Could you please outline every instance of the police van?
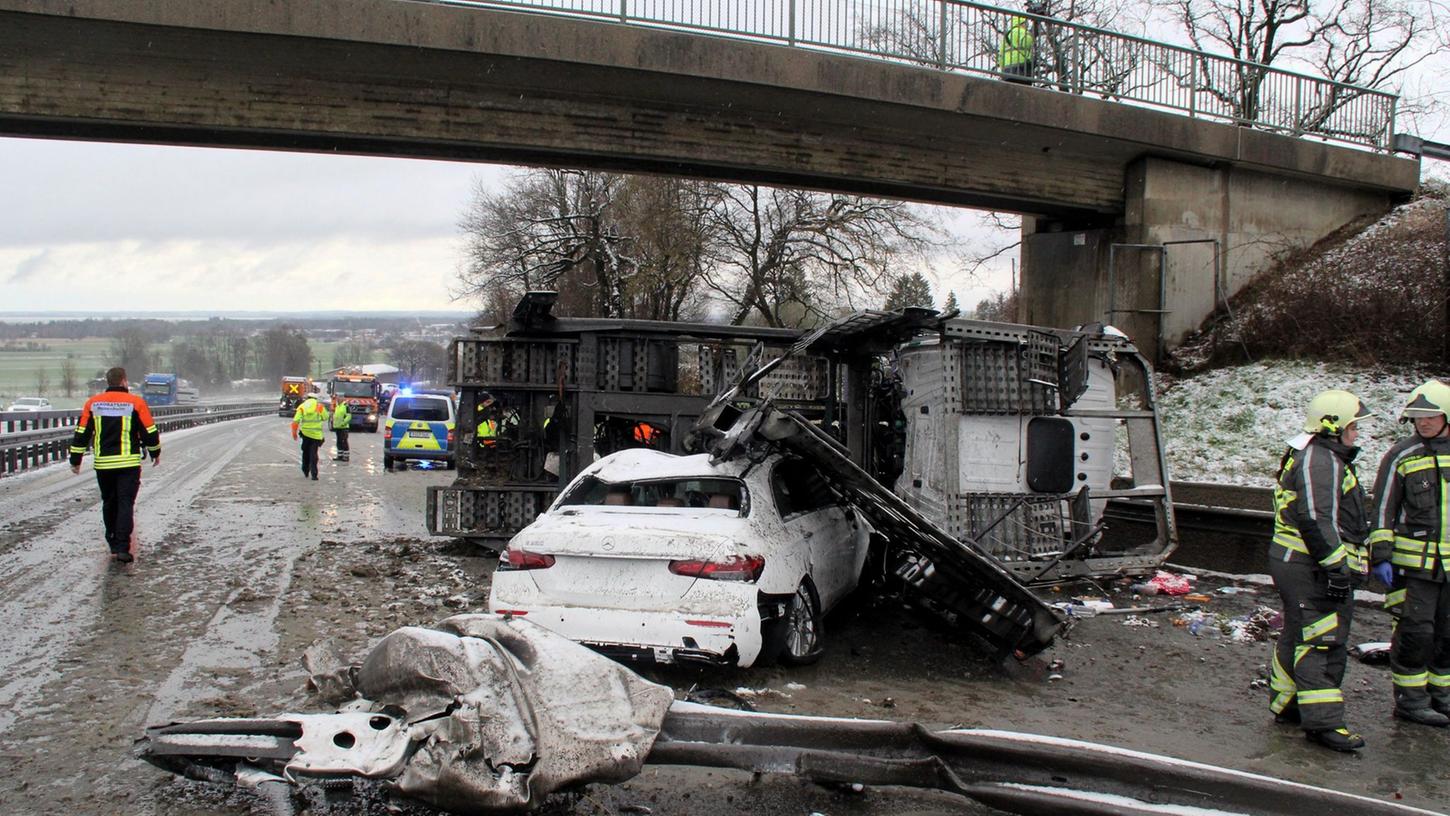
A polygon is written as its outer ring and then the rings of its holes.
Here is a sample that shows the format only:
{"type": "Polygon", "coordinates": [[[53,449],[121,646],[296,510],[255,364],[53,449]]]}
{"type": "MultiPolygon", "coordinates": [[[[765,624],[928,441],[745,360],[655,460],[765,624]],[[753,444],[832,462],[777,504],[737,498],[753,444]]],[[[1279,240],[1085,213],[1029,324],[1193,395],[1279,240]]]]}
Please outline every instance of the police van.
{"type": "Polygon", "coordinates": [[[384,468],[389,471],[409,459],[443,463],[449,470],[456,467],[455,433],[456,421],[455,402],[449,396],[430,394],[413,394],[403,390],[392,399],[385,422],[384,449],[384,468]]]}

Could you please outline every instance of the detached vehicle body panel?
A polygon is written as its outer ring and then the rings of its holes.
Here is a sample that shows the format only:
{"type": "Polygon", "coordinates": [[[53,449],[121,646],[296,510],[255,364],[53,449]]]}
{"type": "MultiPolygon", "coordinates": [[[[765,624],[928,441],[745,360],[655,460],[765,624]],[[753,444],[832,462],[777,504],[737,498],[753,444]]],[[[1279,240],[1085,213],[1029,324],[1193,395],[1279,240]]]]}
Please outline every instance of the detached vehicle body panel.
{"type": "Polygon", "coordinates": [[[757,464],[741,460],[711,464],[706,455],[678,456],[645,449],[631,449],[604,457],[574,479],[550,509],[510,541],[491,586],[489,609],[518,615],[615,657],[749,666],[764,658],[807,663],[819,653],[820,617],[857,586],[871,533],[818,479],[803,478],[800,460],[775,455],[757,464]],[[809,616],[796,622],[810,631],[791,630],[791,611],[809,616]]]}

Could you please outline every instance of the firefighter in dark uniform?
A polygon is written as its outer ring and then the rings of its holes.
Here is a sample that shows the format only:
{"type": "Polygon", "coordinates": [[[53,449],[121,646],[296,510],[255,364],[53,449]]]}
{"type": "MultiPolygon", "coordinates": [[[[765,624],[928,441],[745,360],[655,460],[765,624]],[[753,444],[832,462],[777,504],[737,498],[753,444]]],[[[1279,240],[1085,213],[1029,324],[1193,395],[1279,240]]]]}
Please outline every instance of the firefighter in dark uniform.
{"type": "Polygon", "coordinates": [[[1390,588],[1385,605],[1396,619],[1390,659],[1394,691],[1394,716],[1405,721],[1437,727],[1450,726],[1450,585],[1447,581],[1445,559],[1450,556],[1450,425],[1450,386],[1432,379],[1414,390],[1400,418],[1413,424],[1415,433],[1394,445],[1384,456],[1376,483],[1376,502],[1370,543],[1374,574],[1390,588]]]}
{"type": "Polygon", "coordinates": [[[153,467],[159,464],[160,446],[159,433],[148,406],[141,397],[130,393],[125,368],[113,367],[106,372],[106,390],[89,398],[83,408],[74,433],[70,453],[71,470],[78,474],[84,454],[90,451],[102,499],[102,508],[106,539],[113,559],[125,563],[133,562],[132,537],[134,522],[134,504],[140,487],[143,452],[151,457],[153,467]]]}
{"type": "Polygon", "coordinates": [[[1269,547],[1269,571],[1283,603],[1283,629],[1271,659],[1271,708],[1278,722],[1299,724],[1310,741],[1338,751],[1354,751],[1364,746],[1364,739],[1347,729],[1341,685],[1346,666],[1353,590],[1367,569],[1365,543],[1369,530],[1365,495],[1352,464],[1357,452],[1358,422],[1371,415],[1356,396],[1346,391],[1330,390],[1317,395],[1309,404],[1303,434],[1292,439],[1282,459],[1275,492],[1275,531],[1269,547]]]}

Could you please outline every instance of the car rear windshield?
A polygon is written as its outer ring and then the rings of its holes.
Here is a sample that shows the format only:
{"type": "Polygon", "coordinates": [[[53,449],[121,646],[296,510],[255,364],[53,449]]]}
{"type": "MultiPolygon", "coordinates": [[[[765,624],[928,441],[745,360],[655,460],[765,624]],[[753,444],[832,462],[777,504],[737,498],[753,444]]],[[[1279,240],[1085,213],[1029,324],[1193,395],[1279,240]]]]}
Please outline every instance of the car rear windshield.
{"type": "Polygon", "coordinates": [[[394,400],[391,415],[394,419],[439,422],[445,422],[450,419],[447,399],[435,398],[401,397],[394,400]]]}
{"type": "Polygon", "coordinates": [[[36,398],[19,398],[15,404],[29,406],[40,406],[46,404],[44,400],[36,398]]]}
{"type": "Polygon", "coordinates": [[[628,482],[606,482],[589,475],[567,492],[560,505],[593,505],[673,508],[705,508],[735,511],[737,515],[748,515],[748,492],[742,482],[728,478],[697,477],[643,480],[628,482]]]}

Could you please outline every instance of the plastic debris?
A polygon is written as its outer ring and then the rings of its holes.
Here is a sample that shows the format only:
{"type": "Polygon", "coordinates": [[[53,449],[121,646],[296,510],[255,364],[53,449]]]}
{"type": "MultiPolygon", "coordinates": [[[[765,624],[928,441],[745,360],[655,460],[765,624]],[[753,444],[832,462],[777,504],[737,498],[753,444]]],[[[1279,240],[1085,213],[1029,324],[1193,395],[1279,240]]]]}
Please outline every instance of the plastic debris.
{"type": "Polygon", "coordinates": [[[1122,625],[1129,627],[1139,627],[1156,628],[1159,626],[1158,622],[1142,617],[1135,615],[1130,615],[1122,621],[1122,625]]]}
{"type": "Polygon", "coordinates": [[[1140,594],[1160,594],[1177,596],[1189,593],[1192,588],[1192,581],[1190,576],[1181,575],[1165,571],[1159,569],[1153,577],[1143,584],[1134,585],[1134,590],[1138,592],[1138,587],[1144,587],[1140,594]]]}
{"type": "Polygon", "coordinates": [[[1211,596],[1200,593],[1190,593],[1182,597],[1186,601],[1197,603],[1206,603],[1212,600],[1211,596]]]}
{"type": "Polygon", "coordinates": [[[1252,613],[1233,617],[1224,614],[1198,610],[1190,611],[1171,620],[1174,626],[1187,629],[1193,636],[1214,638],[1222,637],[1239,642],[1261,642],[1269,639],[1269,634],[1274,628],[1273,621],[1277,619],[1282,626],[1282,616],[1277,612],[1267,607],[1260,607],[1252,613]]]}
{"type": "Polygon", "coordinates": [[[1366,665],[1384,665],[1389,662],[1391,646],[1390,642],[1367,642],[1350,647],[1351,654],[1366,665]]]}
{"type": "Polygon", "coordinates": [[[1257,590],[1251,587],[1231,586],[1218,587],[1217,592],[1224,595],[1249,594],[1256,594],[1257,590]]]}

